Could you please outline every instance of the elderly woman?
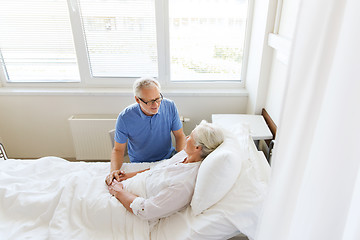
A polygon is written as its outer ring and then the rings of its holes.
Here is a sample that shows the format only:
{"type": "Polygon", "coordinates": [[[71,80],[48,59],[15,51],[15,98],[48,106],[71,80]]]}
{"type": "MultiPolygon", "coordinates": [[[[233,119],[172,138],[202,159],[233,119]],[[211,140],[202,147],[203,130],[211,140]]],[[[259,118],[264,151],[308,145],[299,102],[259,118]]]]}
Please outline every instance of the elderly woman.
{"type": "Polygon", "coordinates": [[[197,173],[202,160],[214,150],[223,142],[224,138],[222,130],[206,121],[202,121],[192,132],[187,138],[184,150],[175,155],[171,158],[160,163],[153,168],[138,172],[127,173],[121,172],[120,176],[109,185],[109,192],[118,199],[125,208],[129,211],[143,219],[150,220],[154,220],[171,215],[173,213],[182,209],[190,203],[194,190],[197,173]],[[131,190],[131,186],[135,180],[144,183],[146,191],[142,195],[136,194],[131,190]]]}

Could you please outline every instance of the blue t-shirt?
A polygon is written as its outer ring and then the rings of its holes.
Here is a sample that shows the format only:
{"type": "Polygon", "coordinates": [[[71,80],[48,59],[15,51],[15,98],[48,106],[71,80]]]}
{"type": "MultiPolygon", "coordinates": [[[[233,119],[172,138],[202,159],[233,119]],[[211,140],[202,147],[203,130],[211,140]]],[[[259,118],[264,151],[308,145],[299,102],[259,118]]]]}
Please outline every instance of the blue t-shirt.
{"type": "Polygon", "coordinates": [[[119,143],[126,143],[128,140],[128,154],[131,162],[152,162],[169,158],[174,149],[171,139],[171,131],[175,131],[182,128],[182,124],[180,120],[178,112],[174,102],[168,99],[163,99],[161,103],[157,114],[150,116],[145,115],[142,111],[138,103],[133,104],[124,109],[119,115],[116,124],[115,141],[119,143]]]}

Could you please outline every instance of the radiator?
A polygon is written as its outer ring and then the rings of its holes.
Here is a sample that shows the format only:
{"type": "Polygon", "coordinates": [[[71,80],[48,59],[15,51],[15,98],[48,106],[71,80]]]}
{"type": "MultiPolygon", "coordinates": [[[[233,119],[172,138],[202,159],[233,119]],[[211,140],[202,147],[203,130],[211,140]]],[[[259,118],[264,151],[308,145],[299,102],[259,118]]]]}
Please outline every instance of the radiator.
{"type": "Polygon", "coordinates": [[[109,133],[110,130],[115,128],[117,115],[75,115],[71,116],[68,120],[69,120],[76,156],[76,160],[110,160],[112,148],[112,145],[109,133]]]}

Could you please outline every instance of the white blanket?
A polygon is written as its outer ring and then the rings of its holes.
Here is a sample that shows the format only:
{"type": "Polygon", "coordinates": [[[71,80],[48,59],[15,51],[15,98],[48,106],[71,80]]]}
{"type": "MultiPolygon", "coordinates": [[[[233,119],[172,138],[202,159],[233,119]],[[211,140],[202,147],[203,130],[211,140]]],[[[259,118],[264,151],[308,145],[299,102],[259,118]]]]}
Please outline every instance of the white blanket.
{"type": "MultiPolygon", "coordinates": [[[[0,239],[34,239],[38,240],[47,239],[74,239],[79,240],[86,239],[118,239],[137,240],[142,239],[165,240],[172,239],[176,240],[193,239],[199,240],[224,239],[238,231],[247,235],[250,239],[254,237],[262,203],[265,195],[270,172],[270,168],[263,157],[258,157],[258,153],[254,145],[250,153],[250,158],[243,160],[240,174],[231,190],[217,203],[199,215],[195,216],[190,206],[185,209],[159,221],[150,234],[149,223],[139,218],[126,210],[118,200],[110,195],[104,180],[109,171],[110,163],[99,163],[69,162],[63,159],[55,157],[46,157],[35,160],[12,160],[0,161],[0,239]]],[[[138,195],[146,197],[143,181],[137,181],[128,180],[127,189],[138,195]]],[[[123,170],[130,172],[148,168],[156,163],[132,163],[123,165],[123,170]]],[[[212,193],[213,188],[209,186],[209,192],[212,193]]]]}
{"type": "MultiPolygon", "coordinates": [[[[109,163],[99,163],[69,162],[63,159],[55,157],[45,157],[37,160],[12,160],[0,161],[0,239],[120,239],[149,239],[149,226],[147,221],[142,220],[126,210],[117,199],[110,195],[104,180],[109,171],[109,163]]],[[[124,170],[133,171],[146,168],[150,164],[124,164],[124,170]]],[[[145,191],[136,186],[137,191],[145,191]]],[[[131,189],[131,184],[127,187],[131,189]]]]}

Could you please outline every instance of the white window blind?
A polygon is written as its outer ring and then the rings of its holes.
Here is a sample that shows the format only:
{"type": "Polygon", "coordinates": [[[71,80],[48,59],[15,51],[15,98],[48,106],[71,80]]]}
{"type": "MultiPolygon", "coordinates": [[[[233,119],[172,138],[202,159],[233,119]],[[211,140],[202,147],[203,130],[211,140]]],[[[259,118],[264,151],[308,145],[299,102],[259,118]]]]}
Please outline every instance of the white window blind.
{"type": "Polygon", "coordinates": [[[0,60],[8,82],[59,82],[80,81],[69,16],[68,8],[66,0],[38,0],[34,1],[24,0],[0,0],[0,60]]]}
{"type": "Polygon", "coordinates": [[[88,54],[90,63],[90,67],[93,77],[138,77],[146,75],[158,77],[158,63],[156,33],[155,8],[154,0],[105,0],[79,0],[80,6],[80,11],[88,54]]]}
{"type": "Polygon", "coordinates": [[[248,0],[169,0],[170,61],[171,81],[197,81],[220,80],[241,80],[241,75],[248,6],[248,0]]]}
{"type": "Polygon", "coordinates": [[[131,78],[146,76],[156,77],[172,86],[187,85],[194,81],[193,86],[200,86],[195,82],[211,82],[218,81],[222,84],[228,81],[240,83],[243,79],[243,62],[246,62],[245,45],[248,14],[248,0],[0,0],[0,80],[15,86],[12,82],[82,82],[84,86],[109,85],[117,86],[131,84],[131,78]]]}

